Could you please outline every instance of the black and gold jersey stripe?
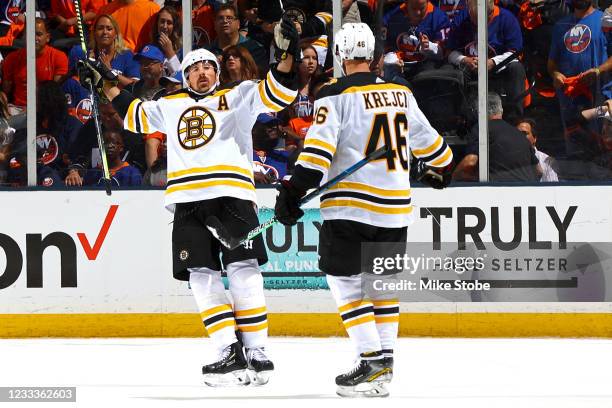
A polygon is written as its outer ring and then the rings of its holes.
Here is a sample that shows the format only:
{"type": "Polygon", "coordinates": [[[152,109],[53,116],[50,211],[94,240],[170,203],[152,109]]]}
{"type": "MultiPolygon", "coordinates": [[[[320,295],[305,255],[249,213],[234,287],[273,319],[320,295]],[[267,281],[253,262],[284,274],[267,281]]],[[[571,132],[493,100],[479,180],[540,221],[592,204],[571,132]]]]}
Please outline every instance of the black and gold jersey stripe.
{"type": "Polygon", "coordinates": [[[412,149],[412,154],[416,157],[422,160],[429,165],[436,167],[444,167],[452,158],[452,151],[448,145],[441,136],[438,136],[432,144],[424,148],[418,149],[412,149]]]}
{"type": "Polygon", "coordinates": [[[166,194],[170,194],[179,191],[191,190],[210,187],[224,186],[254,190],[254,185],[252,171],[235,166],[223,165],[202,167],[187,169],[168,173],[168,181],[166,190],[166,194]]]}
{"type": "Polygon", "coordinates": [[[387,189],[383,189],[362,183],[354,182],[342,182],[337,185],[321,196],[321,208],[340,207],[347,206],[381,214],[408,214],[412,211],[411,200],[411,193],[410,189],[395,190],[387,189]]]}
{"type": "Polygon", "coordinates": [[[281,90],[282,85],[275,79],[273,75],[269,72],[266,77],[266,79],[260,82],[258,86],[258,92],[263,103],[272,111],[279,111],[290,105],[296,97],[281,90]]]}

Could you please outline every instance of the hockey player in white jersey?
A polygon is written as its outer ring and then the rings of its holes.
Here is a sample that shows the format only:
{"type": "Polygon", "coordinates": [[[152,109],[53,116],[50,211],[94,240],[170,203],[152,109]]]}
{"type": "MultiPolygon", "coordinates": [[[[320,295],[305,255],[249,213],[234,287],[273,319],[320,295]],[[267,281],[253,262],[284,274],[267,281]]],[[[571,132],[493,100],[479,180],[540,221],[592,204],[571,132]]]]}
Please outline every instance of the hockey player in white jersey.
{"type": "Polygon", "coordinates": [[[208,216],[215,215],[235,234],[247,232],[259,224],[256,212],[256,198],[253,175],[251,130],[259,113],[281,110],[292,103],[297,94],[292,65],[298,49],[298,33],[291,21],[284,18],[275,33],[275,39],[283,53],[282,61],[268,73],[264,81],[245,81],[230,89],[218,89],[220,69],[216,56],[201,48],[187,54],[181,64],[185,88],[154,101],[143,102],[113,85],[112,76],[96,62],[87,61],[82,68],[81,76],[90,78],[124,118],[124,125],[127,130],[138,133],[164,132],[167,136],[168,179],[164,205],[174,213],[172,238],[174,278],[189,282],[207,332],[220,352],[218,360],[201,368],[207,385],[244,384],[265,384],[274,366],[265,353],[268,327],[262,275],[259,266],[268,261],[261,236],[232,251],[223,248],[203,224],[208,216]],[[227,299],[221,276],[222,265],[227,274],[233,304],[227,299]]]}
{"type": "Polygon", "coordinates": [[[392,256],[406,247],[407,228],[412,219],[411,193],[409,179],[411,154],[419,160],[413,172],[417,179],[436,188],[442,188],[449,184],[451,176],[452,152],[439,134],[432,128],[419,108],[411,91],[405,86],[386,82],[369,71],[369,64],[373,58],[375,39],[368,25],[346,23],[336,35],[334,50],[347,76],[332,81],[319,91],[314,107],[314,122],[307,134],[291,180],[283,182],[275,207],[275,215],[284,225],[294,225],[303,214],[298,202],[308,189],[318,186],[325,175],[330,179],[381,146],[386,145],[389,151],[386,157],[368,164],[323,194],[320,206],[324,221],[320,230],[319,267],[325,274],[345,327],[360,356],[354,369],[337,377],[338,394],[342,396],[387,396],[388,392],[383,384],[391,380],[393,372],[393,348],[397,337],[399,318],[399,303],[396,294],[381,293],[365,295],[362,288],[364,276],[361,263],[362,245],[367,242],[389,242],[375,250],[373,256],[392,256]]]}

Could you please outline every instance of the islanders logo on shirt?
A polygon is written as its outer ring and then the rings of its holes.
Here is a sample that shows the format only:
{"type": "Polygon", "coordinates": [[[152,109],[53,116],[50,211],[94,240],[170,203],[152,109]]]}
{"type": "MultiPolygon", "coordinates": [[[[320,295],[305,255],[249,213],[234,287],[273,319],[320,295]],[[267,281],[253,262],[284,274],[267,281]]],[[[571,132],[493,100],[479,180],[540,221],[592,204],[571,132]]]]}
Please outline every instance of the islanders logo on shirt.
{"type": "MultiPolygon", "coordinates": [[[[471,57],[477,57],[478,55],[478,46],[477,42],[473,41],[466,45],[464,49],[464,55],[471,57]]],[[[491,58],[497,55],[497,54],[494,48],[489,44],[488,47],[488,58],[491,58]]]]}
{"type": "Polygon", "coordinates": [[[564,44],[567,50],[572,53],[580,53],[587,49],[591,42],[592,34],[590,27],[584,24],[577,24],[566,32],[564,36],[564,44]]]}
{"type": "Polygon", "coordinates": [[[92,103],[90,98],[85,98],[80,100],[77,105],[75,110],[76,116],[82,123],[86,123],[91,117],[92,107],[92,103]]]}
{"type": "Polygon", "coordinates": [[[49,134],[40,134],[36,136],[37,162],[42,164],[47,165],[55,161],[59,154],[59,146],[56,138],[49,134]]]}
{"type": "Polygon", "coordinates": [[[419,62],[424,60],[424,55],[421,54],[419,49],[420,47],[420,41],[418,37],[416,32],[404,32],[399,34],[396,38],[397,49],[402,52],[402,58],[404,62],[412,63],[419,62]]]}
{"type": "Polygon", "coordinates": [[[197,26],[193,26],[192,33],[192,43],[197,47],[203,47],[209,45],[211,42],[210,37],[208,33],[204,28],[197,26]]]}

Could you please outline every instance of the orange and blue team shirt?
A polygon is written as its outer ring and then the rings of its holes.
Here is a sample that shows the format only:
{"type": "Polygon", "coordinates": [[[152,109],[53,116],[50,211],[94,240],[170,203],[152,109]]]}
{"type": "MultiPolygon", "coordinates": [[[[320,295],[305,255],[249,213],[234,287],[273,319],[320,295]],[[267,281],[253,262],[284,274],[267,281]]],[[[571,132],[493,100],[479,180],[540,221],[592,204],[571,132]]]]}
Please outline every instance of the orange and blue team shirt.
{"type": "MultiPolygon", "coordinates": [[[[603,12],[596,10],[582,19],[576,19],[572,14],[559,20],[554,26],[552,36],[552,42],[549,55],[550,59],[555,61],[560,72],[568,77],[577,75],[589,69],[600,66],[609,58],[607,39],[601,24],[603,12]]],[[[602,91],[607,98],[612,98],[611,82],[605,81],[602,91]]]]}
{"type": "Polygon", "coordinates": [[[78,119],[83,123],[87,122],[91,116],[91,104],[90,93],[83,87],[80,84],[75,78],[70,77],[63,83],[62,88],[67,100],[69,114],[70,114],[78,119]]]}
{"type": "MultiPolygon", "coordinates": [[[[488,26],[488,32],[489,58],[509,52],[522,51],[523,47],[523,42],[522,35],[519,23],[516,17],[509,11],[494,5],[493,12],[489,19],[488,26]]],[[[467,7],[457,16],[453,24],[454,26],[450,33],[446,45],[449,51],[457,50],[467,56],[473,57],[477,55],[477,45],[476,41],[477,27],[472,23],[467,7]]]]}
{"type": "Polygon", "coordinates": [[[415,40],[420,34],[424,34],[428,37],[430,41],[441,43],[445,41],[450,24],[450,22],[446,14],[428,1],[425,16],[421,22],[416,26],[411,25],[407,13],[407,4],[403,3],[393,9],[384,16],[383,21],[386,31],[386,39],[385,48],[387,52],[392,51],[397,51],[402,52],[404,61],[420,61],[424,59],[423,55],[416,51],[419,44],[415,40]]]}

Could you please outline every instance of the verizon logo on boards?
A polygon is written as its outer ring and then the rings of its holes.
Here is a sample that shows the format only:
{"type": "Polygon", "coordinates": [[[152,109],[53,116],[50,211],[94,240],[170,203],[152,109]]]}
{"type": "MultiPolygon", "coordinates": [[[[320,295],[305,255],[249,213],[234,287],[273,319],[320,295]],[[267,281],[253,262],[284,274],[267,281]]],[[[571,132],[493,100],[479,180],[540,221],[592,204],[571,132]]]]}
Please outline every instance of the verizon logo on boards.
{"type": "MultiPolygon", "coordinates": [[[[26,271],[26,284],[28,288],[42,288],[43,278],[43,257],[44,251],[51,247],[56,247],[60,255],[61,279],[61,288],[77,287],[77,244],[72,236],[64,232],[52,232],[44,237],[40,234],[26,234],[26,255],[25,259],[26,271]]],[[[17,281],[22,272],[24,264],[24,258],[23,253],[17,242],[8,235],[0,233],[0,248],[4,251],[6,258],[6,266],[0,277],[0,290],[8,287],[17,281]]],[[[77,232],[78,242],[88,260],[95,261],[99,255],[119,206],[111,205],[96,237],[88,237],[85,233],[77,232]]]]}

